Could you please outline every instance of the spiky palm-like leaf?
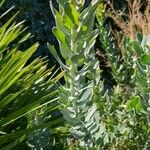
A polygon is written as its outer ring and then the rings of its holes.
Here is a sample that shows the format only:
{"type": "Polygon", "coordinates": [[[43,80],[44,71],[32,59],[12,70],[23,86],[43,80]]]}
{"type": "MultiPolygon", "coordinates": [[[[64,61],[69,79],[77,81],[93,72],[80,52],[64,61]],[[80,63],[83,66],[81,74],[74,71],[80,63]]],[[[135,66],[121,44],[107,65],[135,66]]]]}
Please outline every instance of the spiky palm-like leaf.
{"type": "Polygon", "coordinates": [[[34,124],[34,119],[42,114],[50,115],[51,111],[55,111],[58,107],[57,98],[57,90],[55,84],[58,80],[62,77],[63,73],[57,73],[57,70],[54,75],[53,70],[55,68],[47,69],[47,63],[46,59],[37,58],[33,62],[29,63],[28,61],[32,55],[36,50],[38,46],[38,43],[36,43],[25,51],[20,51],[21,43],[28,39],[30,37],[30,33],[23,36],[19,36],[26,30],[21,23],[15,23],[14,20],[16,14],[0,27],[0,115],[0,148],[10,149],[19,143],[26,139],[28,134],[40,128],[45,128],[54,124],[57,124],[60,120],[59,118],[52,121],[51,122],[49,118],[45,119],[40,123],[34,124]],[[41,111],[38,113],[39,109],[41,111]],[[44,111],[41,113],[42,109],[44,111]]]}

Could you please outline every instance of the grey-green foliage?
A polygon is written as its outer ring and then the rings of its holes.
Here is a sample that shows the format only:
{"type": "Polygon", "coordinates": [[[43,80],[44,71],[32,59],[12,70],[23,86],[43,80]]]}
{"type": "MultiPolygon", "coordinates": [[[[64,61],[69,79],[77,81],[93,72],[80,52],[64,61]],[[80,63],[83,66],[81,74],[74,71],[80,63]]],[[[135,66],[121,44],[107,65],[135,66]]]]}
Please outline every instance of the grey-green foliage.
{"type": "MultiPolygon", "coordinates": [[[[51,137],[50,129],[47,127],[45,128],[41,128],[40,130],[40,128],[28,134],[28,138],[27,143],[29,147],[33,150],[48,149],[50,146],[50,141],[51,141],[53,137],[51,137]]],[[[48,117],[47,116],[45,112],[46,112],[46,108],[44,108],[40,110],[32,113],[33,114],[28,115],[28,120],[30,123],[28,126],[34,127],[35,125],[39,125],[44,123],[46,119],[44,119],[48,117]]]]}
{"type": "Polygon", "coordinates": [[[100,98],[96,97],[95,99],[99,108],[100,114],[100,122],[104,127],[105,140],[103,142],[101,146],[105,149],[111,148],[114,149],[141,149],[148,150],[150,147],[150,142],[149,138],[150,132],[150,114],[149,107],[150,109],[149,94],[149,86],[150,88],[149,79],[149,70],[150,58],[149,51],[150,53],[149,40],[149,36],[144,36],[138,32],[135,40],[129,38],[131,37],[125,37],[121,46],[122,52],[120,56],[117,47],[115,43],[110,36],[110,35],[103,25],[104,18],[103,13],[101,9],[97,12],[97,16],[99,23],[98,25],[99,29],[99,36],[102,43],[103,48],[105,49],[108,61],[112,70],[112,74],[116,82],[116,86],[113,87],[111,93],[107,94],[107,92],[103,97],[99,95],[100,98]]]}
{"type": "Polygon", "coordinates": [[[96,105],[93,102],[93,91],[95,87],[99,84],[100,76],[99,64],[95,56],[94,50],[93,48],[95,41],[98,34],[98,30],[93,30],[94,21],[96,9],[100,0],[93,0],[87,8],[83,9],[84,1],[81,1],[81,4],[79,4],[75,1],[68,1],[70,0],[65,1],[57,0],[59,7],[59,11],[54,8],[52,3],[50,0],[51,9],[55,18],[56,25],[57,26],[53,28],[53,32],[59,42],[60,50],[62,56],[65,60],[65,65],[59,57],[54,47],[50,46],[50,51],[58,61],[63,69],[66,71],[64,76],[65,80],[65,85],[60,88],[60,96],[61,112],[63,113],[64,117],[72,126],[71,131],[75,139],[79,139],[81,145],[88,147],[94,146],[98,141],[101,137],[99,122],[99,114],[97,111],[96,105]]]}
{"type": "Polygon", "coordinates": [[[135,57],[134,62],[133,60],[134,66],[133,64],[134,71],[134,75],[133,73],[132,80],[133,78],[136,93],[141,97],[144,108],[148,110],[146,111],[150,113],[150,91],[149,93],[150,83],[149,77],[150,71],[150,39],[149,41],[150,37],[148,36],[144,36],[138,32],[136,41],[131,41],[132,45],[131,47],[133,50],[135,57]]]}
{"type": "MultiPolygon", "coordinates": [[[[102,44],[102,48],[105,50],[108,62],[109,65],[112,70],[111,72],[113,77],[117,83],[122,83],[131,84],[130,81],[130,76],[133,72],[131,71],[133,71],[131,65],[132,67],[132,57],[128,57],[128,55],[132,55],[132,53],[130,50],[126,51],[122,51],[123,47],[124,49],[123,45],[121,50],[116,46],[116,42],[113,36],[112,36],[110,31],[104,26],[105,20],[105,11],[104,7],[99,7],[97,14],[98,26],[97,26],[99,30],[99,34],[100,40],[102,44]]],[[[125,41],[124,45],[127,47],[125,48],[129,48],[125,41]]]]}

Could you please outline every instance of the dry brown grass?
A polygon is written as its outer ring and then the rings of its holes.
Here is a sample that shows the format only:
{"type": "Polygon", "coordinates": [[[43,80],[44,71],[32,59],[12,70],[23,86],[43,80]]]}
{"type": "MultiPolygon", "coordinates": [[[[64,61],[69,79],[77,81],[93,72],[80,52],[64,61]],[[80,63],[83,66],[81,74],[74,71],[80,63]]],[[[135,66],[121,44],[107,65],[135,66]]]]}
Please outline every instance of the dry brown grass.
{"type": "Polygon", "coordinates": [[[134,39],[136,35],[137,32],[141,32],[144,35],[149,35],[150,33],[150,0],[146,0],[146,3],[143,4],[139,1],[141,0],[126,0],[128,5],[128,6],[126,10],[127,13],[120,11],[116,11],[114,8],[112,3],[108,3],[108,4],[110,8],[109,13],[109,17],[110,17],[114,20],[118,27],[120,27],[124,34],[132,39],[134,39]],[[141,6],[145,5],[144,10],[141,11],[141,6]]]}

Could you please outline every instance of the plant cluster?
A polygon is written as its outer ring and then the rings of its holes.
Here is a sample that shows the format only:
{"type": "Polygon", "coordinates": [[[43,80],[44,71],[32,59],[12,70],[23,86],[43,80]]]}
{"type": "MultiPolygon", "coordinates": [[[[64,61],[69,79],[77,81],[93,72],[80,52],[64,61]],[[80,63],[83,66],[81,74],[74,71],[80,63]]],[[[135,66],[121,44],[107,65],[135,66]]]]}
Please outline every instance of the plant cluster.
{"type": "MultiPolygon", "coordinates": [[[[118,35],[123,38],[120,47],[112,31],[105,26],[105,20],[107,16],[104,3],[97,0],[92,0],[88,6],[85,5],[85,0],[57,0],[58,6],[54,5],[54,1],[50,1],[50,7],[54,17],[56,26],[51,30],[59,42],[60,56],[54,46],[48,45],[50,51],[59,63],[61,68],[61,74],[54,68],[47,69],[47,58],[37,58],[32,61],[28,61],[38,47],[38,43],[22,51],[22,43],[30,38],[31,34],[25,34],[26,29],[23,26],[23,22],[17,24],[14,20],[17,14],[0,25],[0,126],[0,149],[20,149],[20,146],[25,146],[25,149],[66,149],[107,150],[131,150],[135,149],[142,150],[150,150],[150,91],[150,50],[149,21],[148,23],[149,4],[142,13],[140,7],[140,1],[136,0],[132,2],[128,1],[130,7],[128,8],[129,16],[126,17],[118,15],[112,7],[113,18],[120,22],[118,24],[122,30],[123,36],[118,35]],[[116,83],[107,89],[105,80],[108,78],[103,78],[103,71],[99,64],[105,60],[110,68],[108,72],[112,77],[116,83]],[[95,56],[102,53],[99,51],[95,52],[95,43],[98,38],[105,53],[102,58],[98,59],[95,56]],[[58,82],[63,75],[64,82],[58,82]],[[95,16],[98,21],[94,28],[95,16]],[[135,20],[130,20],[132,16],[135,20]],[[143,22],[140,27],[141,20],[143,22]]],[[[4,1],[0,0],[0,8],[4,1]]],[[[5,15],[7,14],[1,14],[0,19],[5,15]]]]}
{"type": "MultiPolygon", "coordinates": [[[[104,25],[105,17],[104,13],[105,11],[103,4],[99,4],[97,12],[97,18],[98,22],[97,26],[99,30],[99,35],[102,46],[106,53],[106,59],[111,69],[111,73],[116,83],[110,91],[103,91],[104,84],[98,80],[100,72],[97,65],[96,70],[92,71],[92,68],[87,68],[94,73],[92,78],[99,82],[94,83],[92,90],[93,95],[92,100],[97,105],[99,116],[99,127],[95,126],[95,121],[91,122],[92,128],[95,133],[99,135],[99,139],[96,145],[96,149],[98,145],[103,149],[131,149],[135,148],[140,149],[149,149],[149,136],[150,132],[149,125],[149,93],[148,95],[149,83],[148,79],[149,73],[149,52],[148,37],[142,34],[137,31],[136,36],[134,39],[130,36],[124,36],[121,52],[116,44],[115,40],[109,31],[108,32],[104,25]]],[[[65,65],[58,56],[54,48],[50,47],[51,51],[62,67],[65,71],[65,85],[60,90],[60,102],[62,106],[61,109],[65,118],[73,125],[78,125],[78,129],[72,132],[75,138],[79,139],[79,142],[82,142],[82,136],[77,136],[78,131],[82,132],[80,121],[85,125],[84,120],[78,120],[77,111],[79,106],[78,103],[78,95],[82,101],[79,91],[83,88],[79,88],[84,82],[87,87],[89,86],[88,82],[90,81],[89,74],[85,69],[83,74],[85,79],[81,78],[78,73],[86,66],[87,61],[85,56],[82,58],[83,54],[85,55],[86,47],[83,46],[86,41],[82,33],[82,25],[86,27],[82,21],[82,13],[81,9],[71,2],[69,3],[72,7],[67,15],[67,10],[68,6],[67,3],[58,1],[60,8],[59,12],[52,7],[56,22],[56,28],[52,29],[59,42],[61,54],[65,60],[65,65]],[[76,26],[78,19],[80,27],[76,26]],[[84,39],[81,43],[81,36],[84,39]],[[71,58],[75,56],[75,61],[71,58]],[[77,41],[79,36],[80,43],[77,41]],[[76,8],[76,12],[72,9],[76,8]],[[76,75],[78,75],[77,81],[76,79],[76,75]],[[78,81],[80,82],[76,88],[78,81]],[[82,51],[77,52],[82,48],[82,51]],[[75,22],[71,24],[72,20],[75,22]],[[65,9],[65,3],[67,6],[65,9]]],[[[88,98],[88,93],[86,93],[86,98],[84,104],[86,104],[92,108],[87,102],[88,98]]],[[[92,63],[97,59],[95,58],[89,62],[92,63]]],[[[86,31],[91,24],[88,23],[88,27],[84,29],[86,31]]],[[[90,36],[92,32],[84,33],[90,36]]],[[[92,53],[88,56],[92,58],[92,53]]],[[[86,110],[86,105],[84,105],[84,110],[86,110]]],[[[86,114],[83,110],[82,115],[86,114]]],[[[88,8],[82,11],[86,12],[88,8]]],[[[88,133],[88,129],[86,129],[86,133],[88,133]]],[[[82,114],[78,111],[80,115],[82,114]]],[[[88,11],[89,15],[90,11],[88,11]]],[[[92,116],[90,116],[91,120],[92,116]]]]}
{"type": "MultiPolygon", "coordinates": [[[[49,138],[51,132],[50,128],[53,124],[57,124],[61,121],[60,116],[52,120],[51,118],[52,112],[58,112],[58,105],[57,101],[58,97],[58,91],[56,88],[56,82],[62,77],[63,73],[58,73],[58,68],[54,73],[54,67],[50,69],[47,68],[47,62],[46,58],[38,58],[31,62],[29,60],[30,58],[36,50],[39,44],[37,43],[29,47],[26,51],[21,51],[21,44],[23,43],[31,37],[31,34],[24,34],[26,29],[23,24],[25,22],[16,23],[14,20],[17,14],[16,14],[6,22],[0,26],[0,115],[0,149],[13,149],[16,145],[25,141],[28,139],[28,143],[32,144],[32,147],[36,147],[37,142],[33,144],[29,137],[32,136],[32,139],[34,139],[34,135],[38,136],[40,141],[42,141],[41,135],[47,135],[49,138]]],[[[44,147],[48,145],[49,141],[47,143],[40,144],[44,147]]],[[[0,15],[0,18],[4,17],[7,13],[0,15]]],[[[0,8],[1,6],[4,1],[0,1],[0,8]]],[[[54,129],[57,127],[56,125],[54,129]]]]}
{"type": "Polygon", "coordinates": [[[58,55],[54,47],[50,46],[50,49],[52,53],[57,60],[65,71],[64,77],[65,81],[65,85],[60,88],[60,97],[61,111],[64,116],[64,118],[70,122],[72,126],[71,131],[76,140],[80,140],[80,145],[86,146],[88,147],[92,147],[97,144],[101,137],[100,131],[99,120],[99,115],[96,109],[97,109],[95,104],[93,104],[93,92],[94,88],[99,83],[100,77],[100,73],[98,65],[99,64],[97,59],[95,59],[95,55],[93,47],[95,42],[95,40],[98,34],[98,30],[93,30],[94,20],[97,6],[99,2],[98,0],[92,1],[90,5],[85,9],[83,9],[84,1],[82,1],[79,3],[72,1],[58,1],[59,5],[59,12],[54,8],[52,2],[50,2],[52,11],[54,15],[56,23],[56,27],[53,28],[53,32],[59,42],[61,54],[65,60],[65,65],[61,60],[58,55]]]}
{"type": "MultiPolygon", "coordinates": [[[[150,127],[149,129],[150,121],[149,123],[150,116],[149,107],[150,109],[149,98],[149,65],[149,36],[146,36],[142,33],[136,32],[136,36],[133,40],[132,36],[125,35],[123,39],[120,47],[116,44],[115,40],[111,31],[107,31],[104,26],[105,18],[104,9],[103,5],[100,5],[97,14],[98,24],[100,41],[102,42],[102,46],[106,53],[106,59],[111,69],[110,73],[115,80],[116,84],[112,89],[101,101],[97,100],[98,105],[102,115],[100,118],[102,119],[102,123],[105,124],[105,130],[108,136],[106,147],[112,149],[110,148],[119,149],[149,149],[150,139],[149,141],[150,127]]],[[[135,23],[138,24],[138,22],[135,23]]]]}

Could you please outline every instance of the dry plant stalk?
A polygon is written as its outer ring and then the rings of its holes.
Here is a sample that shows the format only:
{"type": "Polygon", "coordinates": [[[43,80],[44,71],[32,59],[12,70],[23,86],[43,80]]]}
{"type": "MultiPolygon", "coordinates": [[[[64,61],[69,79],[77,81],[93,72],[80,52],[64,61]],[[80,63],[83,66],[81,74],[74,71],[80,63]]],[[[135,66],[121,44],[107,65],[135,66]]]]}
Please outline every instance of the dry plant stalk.
{"type": "Polygon", "coordinates": [[[108,3],[109,7],[110,7],[109,14],[108,16],[112,18],[114,20],[118,27],[120,27],[124,34],[132,39],[134,39],[136,37],[136,33],[139,32],[140,32],[144,35],[149,35],[150,33],[150,0],[146,0],[145,10],[142,13],[141,10],[140,11],[142,5],[140,1],[141,0],[136,0],[130,1],[132,0],[126,0],[128,4],[128,9],[127,7],[128,13],[128,14],[122,11],[116,11],[114,8],[112,3],[108,3]]]}

